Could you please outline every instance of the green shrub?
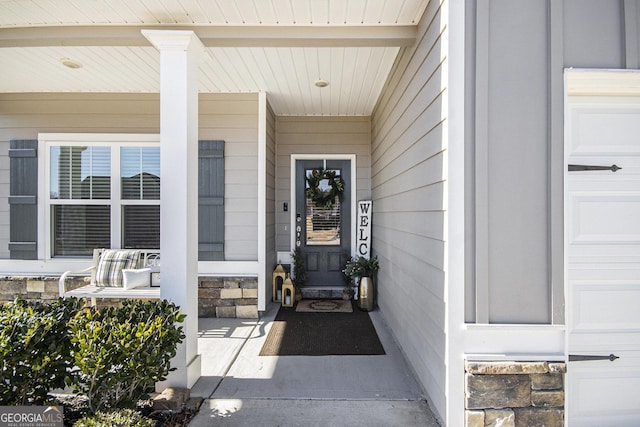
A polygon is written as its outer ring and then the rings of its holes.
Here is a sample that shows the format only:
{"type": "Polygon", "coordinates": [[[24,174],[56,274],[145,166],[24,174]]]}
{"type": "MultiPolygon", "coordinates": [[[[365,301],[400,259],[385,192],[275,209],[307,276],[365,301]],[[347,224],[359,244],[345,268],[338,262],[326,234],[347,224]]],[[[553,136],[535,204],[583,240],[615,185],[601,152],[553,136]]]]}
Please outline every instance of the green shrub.
{"type": "Polygon", "coordinates": [[[76,299],[57,299],[50,303],[30,302],[17,297],[16,301],[0,306],[0,405],[44,404],[47,399],[47,395],[52,389],[64,387],[68,369],[72,366],[73,360],[70,351],[70,338],[66,322],[81,308],[81,302],[76,299]]]}
{"type": "Polygon", "coordinates": [[[186,318],[176,305],[167,301],[139,301],[125,300],[121,307],[110,307],[103,310],[91,309],[81,312],[70,321],[75,365],[77,369],[74,373],[73,379],[76,389],[88,397],[90,413],[109,408],[134,408],[137,402],[153,390],[155,382],[164,380],[170,371],[170,362],[176,353],[177,346],[185,337],[181,326],[176,326],[186,318]]]}
{"type": "Polygon", "coordinates": [[[94,415],[85,417],[77,421],[74,425],[74,427],[154,427],[157,423],[152,419],[143,417],[140,413],[130,409],[122,409],[106,412],[99,412],[94,415]]]}

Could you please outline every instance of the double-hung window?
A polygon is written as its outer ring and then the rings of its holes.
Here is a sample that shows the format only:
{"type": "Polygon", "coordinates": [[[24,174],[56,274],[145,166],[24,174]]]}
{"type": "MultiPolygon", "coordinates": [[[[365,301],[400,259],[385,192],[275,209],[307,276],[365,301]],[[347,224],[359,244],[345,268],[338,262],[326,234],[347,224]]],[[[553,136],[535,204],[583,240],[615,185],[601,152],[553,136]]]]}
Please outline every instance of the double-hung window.
{"type": "Polygon", "coordinates": [[[51,257],[74,257],[91,255],[95,247],[160,249],[160,149],[157,138],[133,135],[120,135],[112,140],[73,141],[71,136],[68,141],[58,140],[48,142],[46,147],[48,160],[47,203],[49,234],[49,252],[51,257]]]}

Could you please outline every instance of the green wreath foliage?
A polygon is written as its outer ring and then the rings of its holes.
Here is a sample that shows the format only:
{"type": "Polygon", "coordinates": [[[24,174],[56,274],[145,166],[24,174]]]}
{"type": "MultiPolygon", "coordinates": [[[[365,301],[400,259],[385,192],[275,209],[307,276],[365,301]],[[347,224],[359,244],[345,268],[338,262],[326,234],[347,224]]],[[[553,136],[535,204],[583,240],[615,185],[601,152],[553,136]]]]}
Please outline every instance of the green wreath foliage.
{"type": "Polygon", "coordinates": [[[314,169],[310,175],[306,176],[307,187],[306,190],[306,197],[312,201],[316,206],[328,209],[332,209],[335,203],[336,196],[341,203],[343,201],[345,184],[343,179],[338,175],[336,171],[328,170],[320,170],[314,169]],[[321,189],[320,186],[321,181],[327,179],[330,187],[331,188],[325,190],[321,189]]]}

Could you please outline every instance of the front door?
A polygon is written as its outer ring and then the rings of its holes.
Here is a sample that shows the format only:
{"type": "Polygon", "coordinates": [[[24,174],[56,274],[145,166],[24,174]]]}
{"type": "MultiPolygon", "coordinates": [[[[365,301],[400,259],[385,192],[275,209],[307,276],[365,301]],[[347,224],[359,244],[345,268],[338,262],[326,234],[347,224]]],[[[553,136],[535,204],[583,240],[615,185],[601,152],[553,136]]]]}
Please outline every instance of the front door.
{"type": "MultiPolygon", "coordinates": [[[[568,365],[566,391],[567,426],[640,426],[640,96],[572,96],[570,91],[567,101],[565,151],[565,229],[566,271],[565,276],[568,365]]],[[[571,73],[567,79],[571,88],[571,73]]]]}
{"type": "Polygon", "coordinates": [[[295,215],[296,237],[295,245],[300,248],[305,262],[306,276],[306,286],[343,286],[342,269],[351,249],[351,160],[320,160],[296,160],[296,210],[295,215]],[[313,186],[318,197],[312,197],[307,190],[313,186]],[[341,191],[336,182],[340,178],[344,184],[341,191]],[[337,179],[326,178],[335,175],[337,179]],[[327,198],[333,193],[336,197],[327,198]],[[339,193],[343,194],[340,202],[339,193]]]}

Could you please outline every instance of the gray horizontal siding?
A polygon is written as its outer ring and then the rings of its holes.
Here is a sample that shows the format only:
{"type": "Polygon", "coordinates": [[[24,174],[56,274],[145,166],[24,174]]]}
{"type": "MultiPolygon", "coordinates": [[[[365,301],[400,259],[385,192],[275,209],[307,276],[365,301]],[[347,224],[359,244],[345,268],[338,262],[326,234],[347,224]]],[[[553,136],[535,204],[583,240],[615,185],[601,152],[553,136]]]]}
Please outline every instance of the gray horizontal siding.
{"type": "MultiPolygon", "coordinates": [[[[0,258],[8,258],[7,246],[8,242],[8,163],[7,152],[10,139],[37,139],[38,133],[158,133],[160,124],[159,115],[159,94],[77,94],[55,93],[31,93],[27,94],[0,94],[0,258]]],[[[227,260],[257,260],[257,138],[258,94],[200,94],[199,140],[225,140],[225,172],[227,181],[225,187],[225,213],[227,220],[225,227],[225,254],[227,260]]]]}
{"type": "Polygon", "coordinates": [[[430,2],[419,26],[419,42],[414,46],[403,50],[398,58],[372,117],[372,144],[371,177],[373,208],[373,253],[379,257],[381,267],[377,279],[380,308],[429,397],[430,405],[441,419],[445,419],[445,309],[444,298],[445,284],[444,199],[445,179],[443,172],[444,151],[442,130],[444,85],[442,78],[441,34],[443,26],[438,2],[430,2]]]}

